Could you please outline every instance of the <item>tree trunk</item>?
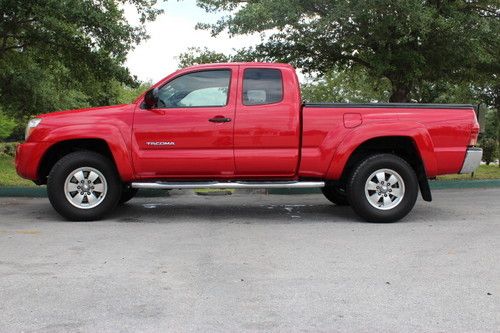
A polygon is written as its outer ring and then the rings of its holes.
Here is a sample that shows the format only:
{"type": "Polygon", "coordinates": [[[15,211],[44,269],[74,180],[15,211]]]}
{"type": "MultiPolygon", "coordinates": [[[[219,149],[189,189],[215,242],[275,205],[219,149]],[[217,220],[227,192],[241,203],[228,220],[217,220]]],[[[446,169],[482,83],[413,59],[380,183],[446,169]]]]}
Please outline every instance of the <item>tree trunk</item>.
{"type": "Polygon", "coordinates": [[[389,102],[394,103],[405,103],[409,102],[409,98],[408,96],[411,90],[407,87],[401,86],[395,86],[393,85],[392,93],[389,99],[389,102]]]}

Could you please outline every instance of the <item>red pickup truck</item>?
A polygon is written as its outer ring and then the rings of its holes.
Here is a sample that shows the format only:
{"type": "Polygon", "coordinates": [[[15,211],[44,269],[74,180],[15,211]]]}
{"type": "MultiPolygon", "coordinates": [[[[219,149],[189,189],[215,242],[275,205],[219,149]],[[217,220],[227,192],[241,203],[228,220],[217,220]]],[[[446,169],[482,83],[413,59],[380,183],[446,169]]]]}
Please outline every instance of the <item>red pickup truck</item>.
{"type": "Polygon", "coordinates": [[[100,218],[118,205],[131,199],[140,188],[166,189],[193,188],[320,188],[328,200],[338,205],[350,205],[357,214],[368,221],[389,222],[399,220],[409,213],[416,201],[419,189],[424,200],[432,201],[427,179],[443,174],[471,173],[480,164],[482,149],[475,148],[479,127],[473,107],[469,105],[411,104],[341,104],[303,103],[295,70],[288,64],[250,63],[226,63],[194,66],[177,71],[159,82],[131,104],[58,112],[41,115],[29,121],[26,132],[26,141],[17,148],[16,165],[18,174],[39,184],[46,184],[50,202],[61,215],[70,220],[92,220],[100,218]]]}

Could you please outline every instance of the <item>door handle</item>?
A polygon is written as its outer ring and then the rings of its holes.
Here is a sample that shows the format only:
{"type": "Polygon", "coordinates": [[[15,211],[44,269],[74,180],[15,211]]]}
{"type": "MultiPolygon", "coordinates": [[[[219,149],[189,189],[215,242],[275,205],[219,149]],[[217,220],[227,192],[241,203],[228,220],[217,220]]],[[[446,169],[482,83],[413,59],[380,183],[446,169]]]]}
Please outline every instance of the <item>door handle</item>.
{"type": "Polygon", "coordinates": [[[231,121],[231,118],[227,118],[223,116],[216,116],[214,117],[209,119],[208,121],[216,123],[220,123],[229,122],[231,121]]]}

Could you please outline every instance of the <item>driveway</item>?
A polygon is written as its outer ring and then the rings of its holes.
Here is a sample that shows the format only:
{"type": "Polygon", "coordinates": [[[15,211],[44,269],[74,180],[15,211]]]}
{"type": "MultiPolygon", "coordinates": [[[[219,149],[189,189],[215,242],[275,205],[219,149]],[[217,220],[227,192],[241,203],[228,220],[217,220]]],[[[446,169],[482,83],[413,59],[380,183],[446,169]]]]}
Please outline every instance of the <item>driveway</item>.
{"type": "Polygon", "coordinates": [[[413,212],[400,222],[391,224],[373,224],[361,222],[347,207],[335,207],[320,195],[253,195],[239,194],[217,197],[196,196],[190,193],[161,198],[139,198],[120,208],[105,221],[80,223],[63,221],[52,209],[47,199],[0,198],[0,331],[112,331],[237,332],[241,331],[380,332],[500,332],[500,189],[434,190],[434,202],[428,203],[419,200],[413,212]]]}

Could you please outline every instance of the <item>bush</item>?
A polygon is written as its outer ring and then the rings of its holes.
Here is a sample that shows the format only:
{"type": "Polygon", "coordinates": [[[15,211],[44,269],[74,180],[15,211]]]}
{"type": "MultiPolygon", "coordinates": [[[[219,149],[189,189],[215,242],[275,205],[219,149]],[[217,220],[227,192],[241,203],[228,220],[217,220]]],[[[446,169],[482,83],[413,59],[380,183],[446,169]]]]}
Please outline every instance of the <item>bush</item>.
{"type": "Polygon", "coordinates": [[[485,138],[482,142],[481,147],[482,145],[483,153],[483,161],[488,165],[492,162],[494,161],[496,152],[497,145],[497,141],[495,139],[491,138],[485,138]]]}
{"type": "Polygon", "coordinates": [[[19,143],[15,142],[10,142],[8,143],[0,143],[0,156],[8,156],[13,157],[15,156],[16,148],[19,143]]]}
{"type": "Polygon", "coordinates": [[[16,121],[10,118],[3,114],[3,113],[0,109],[0,139],[5,139],[9,137],[12,133],[12,132],[17,125],[16,121]]]}

